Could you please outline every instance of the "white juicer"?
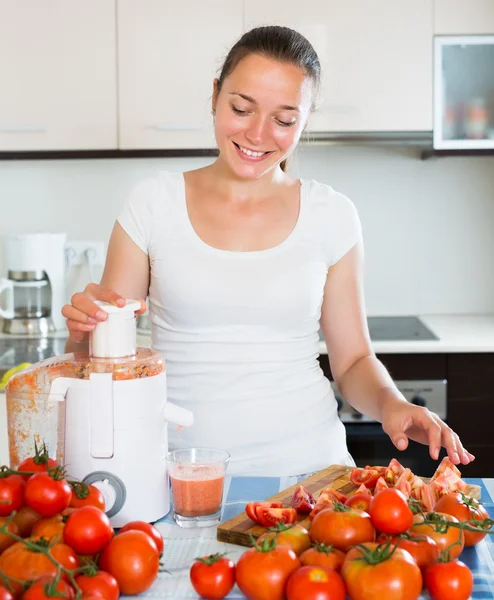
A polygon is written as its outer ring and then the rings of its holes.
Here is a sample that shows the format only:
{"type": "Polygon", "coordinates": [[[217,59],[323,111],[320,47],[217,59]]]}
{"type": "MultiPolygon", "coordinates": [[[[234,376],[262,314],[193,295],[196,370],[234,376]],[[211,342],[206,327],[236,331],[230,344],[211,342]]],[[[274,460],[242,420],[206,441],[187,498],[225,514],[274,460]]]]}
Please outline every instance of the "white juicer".
{"type": "Polygon", "coordinates": [[[99,488],[105,497],[106,511],[114,527],[119,527],[132,520],[157,521],[170,511],[170,497],[165,456],[168,451],[167,422],[189,427],[194,422],[192,413],[167,401],[165,364],[160,354],[148,348],[136,348],[136,325],[135,312],[140,306],[139,302],[128,301],[124,308],[101,302],[100,307],[108,313],[107,319],[97,325],[90,338],[90,353],[75,353],[40,362],[12,378],[7,389],[7,402],[11,467],[33,452],[34,440],[49,442],[50,453],[63,462],[69,475],[99,488]],[[37,406],[30,417],[26,414],[33,400],[37,406]],[[33,371],[38,384],[33,386],[33,371]]]}

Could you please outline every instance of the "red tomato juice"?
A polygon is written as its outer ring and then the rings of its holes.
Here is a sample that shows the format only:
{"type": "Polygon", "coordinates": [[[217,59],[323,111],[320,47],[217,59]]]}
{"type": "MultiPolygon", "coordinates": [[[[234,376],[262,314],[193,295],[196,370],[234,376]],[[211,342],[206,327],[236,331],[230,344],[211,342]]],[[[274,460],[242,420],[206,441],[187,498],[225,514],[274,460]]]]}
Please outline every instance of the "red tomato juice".
{"type": "Polygon", "coordinates": [[[170,477],[172,488],[175,513],[185,517],[194,517],[210,515],[218,511],[221,506],[224,478],[224,467],[213,465],[199,465],[190,463],[177,466],[170,477]]]}

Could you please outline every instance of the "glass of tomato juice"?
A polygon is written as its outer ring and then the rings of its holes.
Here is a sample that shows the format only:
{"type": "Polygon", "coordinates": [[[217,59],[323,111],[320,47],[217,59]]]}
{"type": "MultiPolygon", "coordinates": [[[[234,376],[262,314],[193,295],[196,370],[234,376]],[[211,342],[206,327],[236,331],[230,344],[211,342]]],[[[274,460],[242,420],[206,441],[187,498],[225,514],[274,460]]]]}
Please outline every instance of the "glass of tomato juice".
{"type": "Polygon", "coordinates": [[[215,526],[219,524],[221,515],[225,474],[230,457],[229,453],[221,449],[209,448],[185,448],[167,452],[166,459],[172,491],[173,507],[173,518],[178,525],[186,528],[215,526]]]}

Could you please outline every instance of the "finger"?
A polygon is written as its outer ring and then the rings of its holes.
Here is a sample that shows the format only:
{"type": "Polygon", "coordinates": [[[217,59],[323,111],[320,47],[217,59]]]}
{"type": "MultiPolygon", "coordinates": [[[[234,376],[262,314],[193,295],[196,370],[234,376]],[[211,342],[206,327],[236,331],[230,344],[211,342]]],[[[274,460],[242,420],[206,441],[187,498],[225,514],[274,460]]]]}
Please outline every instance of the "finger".
{"type": "Polygon", "coordinates": [[[85,341],[86,334],[85,334],[81,332],[70,331],[70,335],[69,336],[74,342],[79,343],[85,341]]]}
{"type": "Polygon", "coordinates": [[[147,310],[147,306],[145,300],[141,299],[139,301],[141,305],[140,309],[139,309],[136,311],[135,312],[136,315],[140,315],[146,312],[147,310]]]}
{"type": "Polygon", "coordinates": [[[92,323],[81,323],[81,322],[68,319],[67,322],[67,327],[71,333],[74,332],[87,332],[95,330],[96,325],[92,323]]]}
{"type": "Polygon", "coordinates": [[[427,435],[429,443],[429,450],[431,458],[437,461],[442,445],[442,428],[435,419],[433,414],[426,409],[421,414],[418,420],[420,425],[423,427],[427,435]]]}
{"type": "Polygon", "coordinates": [[[96,324],[99,320],[94,319],[85,313],[81,311],[75,307],[71,305],[64,305],[61,312],[63,316],[72,321],[80,322],[81,323],[85,323],[96,324]]]}
{"type": "Polygon", "coordinates": [[[393,427],[386,430],[392,442],[398,450],[403,451],[408,447],[408,438],[405,433],[412,424],[412,417],[407,417],[404,423],[400,423],[398,428],[393,427]]]}
{"type": "Polygon", "coordinates": [[[453,464],[459,464],[461,461],[461,456],[460,452],[462,452],[458,446],[459,440],[454,432],[448,427],[444,423],[443,430],[444,446],[448,454],[449,458],[453,464]]]}
{"type": "Polygon", "coordinates": [[[464,447],[457,433],[453,432],[454,437],[455,435],[456,445],[457,451],[460,458],[461,464],[465,465],[469,464],[472,461],[471,457],[464,447]]]}
{"type": "Polygon", "coordinates": [[[106,320],[108,313],[101,308],[84,292],[82,293],[80,292],[73,295],[71,299],[71,304],[79,311],[94,319],[98,322],[106,320]]]}
{"type": "Polygon", "coordinates": [[[97,284],[91,283],[86,286],[85,291],[86,295],[90,297],[91,300],[96,300],[108,302],[115,305],[120,306],[125,306],[126,302],[125,298],[118,294],[114,291],[97,284]]]}

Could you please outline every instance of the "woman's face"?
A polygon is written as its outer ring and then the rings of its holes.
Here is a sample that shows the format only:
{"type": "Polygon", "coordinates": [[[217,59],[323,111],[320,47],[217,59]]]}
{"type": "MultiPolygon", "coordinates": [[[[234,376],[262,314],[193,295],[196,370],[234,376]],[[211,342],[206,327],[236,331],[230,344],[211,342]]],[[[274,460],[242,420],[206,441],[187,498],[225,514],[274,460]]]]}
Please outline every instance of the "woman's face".
{"type": "Polygon", "coordinates": [[[256,179],[272,169],[291,154],[298,142],[309,116],[312,100],[312,81],[299,67],[274,60],[254,53],[241,60],[234,70],[224,81],[221,89],[218,94],[216,80],[213,98],[213,107],[216,113],[215,122],[215,134],[221,157],[235,174],[241,178],[256,179]]]}

